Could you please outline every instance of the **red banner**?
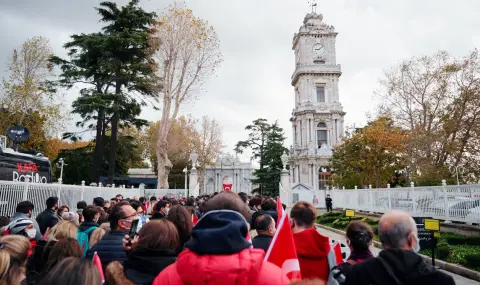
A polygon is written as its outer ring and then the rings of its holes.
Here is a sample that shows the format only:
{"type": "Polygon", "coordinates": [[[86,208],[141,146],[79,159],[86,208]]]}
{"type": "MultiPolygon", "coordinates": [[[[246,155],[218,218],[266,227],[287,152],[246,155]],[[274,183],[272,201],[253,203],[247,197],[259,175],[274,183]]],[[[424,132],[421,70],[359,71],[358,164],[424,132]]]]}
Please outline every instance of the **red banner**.
{"type": "Polygon", "coordinates": [[[224,191],[231,191],[232,190],[232,186],[234,185],[230,184],[223,184],[223,187],[224,191]]]}

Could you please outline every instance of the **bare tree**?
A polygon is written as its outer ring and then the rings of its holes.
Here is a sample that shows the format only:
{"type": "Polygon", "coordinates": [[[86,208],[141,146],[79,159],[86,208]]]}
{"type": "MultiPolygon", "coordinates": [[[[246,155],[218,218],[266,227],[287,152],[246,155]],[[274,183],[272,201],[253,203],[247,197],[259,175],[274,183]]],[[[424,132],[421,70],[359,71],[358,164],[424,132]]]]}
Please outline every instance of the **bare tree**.
{"type": "Polygon", "coordinates": [[[3,92],[0,93],[0,105],[9,110],[11,115],[16,117],[8,119],[21,125],[29,112],[35,111],[45,118],[45,130],[48,135],[53,135],[62,128],[65,120],[65,114],[62,113],[63,107],[63,98],[53,87],[50,80],[54,79],[55,74],[49,60],[53,53],[48,39],[44,37],[33,37],[22,44],[20,48],[14,50],[12,55],[9,59],[7,66],[8,78],[4,78],[2,86],[3,92]]]}
{"type": "Polygon", "coordinates": [[[203,20],[194,16],[191,10],[172,7],[158,19],[155,38],[158,42],[157,50],[155,55],[156,61],[159,66],[158,70],[163,72],[161,75],[163,79],[163,89],[159,96],[163,104],[161,121],[162,123],[158,129],[158,138],[156,148],[156,154],[158,162],[158,188],[168,188],[168,176],[172,165],[168,155],[168,141],[167,137],[171,126],[171,122],[177,118],[181,105],[194,97],[208,78],[213,75],[223,60],[219,48],[219,41],[213,27],[203,20]]]}
{"type": "MultiPolygon", "coordinates": [[[[463,165],[467,168],[469,163],[473,166],[480,162],[480,150],[477,146],[480,136],[478,129],[480,122],[480,61],[478,50],[474,50],[467,57],[460,59],[453,58],[447,52],[439,52],[431,56],[416,57],[401,63],[385,73],[385,77],[380,82],[382,88],[377,93],[382,101],[381,111],[393,118],[395,122],[405,129],[410,131],[406,161],[410,174],[410,179],[419,179],[429,183],[449,176],[448,167],[463,165]]],[[[478,179],[478,170],[471,167],[468,174],[471,180],[478,179]]]]}
{"type": "Polygon", "coordinates": [[[213,166],[216,158],[221,154],[224,147],[223,142],[223,133],[222,128],[219,124],[215,119],[211,119],[207,116],[203,116],[199,127],[198,131],[200,135],[197,143],[196,144],[196,151],[198,155],[198,165],[199,183],[200,187],[199,190],[202,194],[204,190],[205,169],[208,165],[213,166]]]}

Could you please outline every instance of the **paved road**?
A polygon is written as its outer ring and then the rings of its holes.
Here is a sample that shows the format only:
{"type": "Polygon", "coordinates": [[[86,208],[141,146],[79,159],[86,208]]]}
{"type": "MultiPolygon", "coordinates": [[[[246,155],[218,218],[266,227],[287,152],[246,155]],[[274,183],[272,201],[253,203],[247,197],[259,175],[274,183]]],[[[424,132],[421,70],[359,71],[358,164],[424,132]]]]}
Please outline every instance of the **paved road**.
{"type": "MultiPolygon", "coordinates": [[[[479,285],[480,283],[480,282],[465,278],[466,277],[461,276],[442,270],[444,272],[450,275],[454,278],[456,285],[479,285]]],[[[323,235],[329,236],[331,239],[338,240],[345,240],[345,237],[336,233],[327,230],[322,228],[317,228],[319,232],[323,235]]],[[[372,247],[371,249],[372,253],[376,256],[382,250],[376,247],[372,247]]]]}

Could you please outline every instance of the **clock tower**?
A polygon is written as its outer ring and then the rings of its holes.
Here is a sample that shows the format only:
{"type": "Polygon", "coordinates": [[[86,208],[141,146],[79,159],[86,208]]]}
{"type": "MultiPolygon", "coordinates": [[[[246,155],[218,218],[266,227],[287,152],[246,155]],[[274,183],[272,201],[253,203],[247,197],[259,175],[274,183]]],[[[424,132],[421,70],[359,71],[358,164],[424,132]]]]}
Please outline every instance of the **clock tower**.
{"type": "Polygon", "coordinates": [[[338,84],[341,73],[341,66],[337,64],[335,44],[337,35],[333,26],[327,25],[323,20],[323,15],[314,11],[306,15],[298,33],[293,34],[293,48],[295,55],[295,69],[290,82],[294,88],[295,104],[291,117],[293,132],[293,143],[291,148],[289,160],[290,164],[290,180],[293,187],[300,184],[314,190],[322,190],[327,188],[330,172],[326,167],[332,154],[332,148],[339,143],[344,131],[344,119],[345,113],[339,99],[339,89],[338,84]]]}

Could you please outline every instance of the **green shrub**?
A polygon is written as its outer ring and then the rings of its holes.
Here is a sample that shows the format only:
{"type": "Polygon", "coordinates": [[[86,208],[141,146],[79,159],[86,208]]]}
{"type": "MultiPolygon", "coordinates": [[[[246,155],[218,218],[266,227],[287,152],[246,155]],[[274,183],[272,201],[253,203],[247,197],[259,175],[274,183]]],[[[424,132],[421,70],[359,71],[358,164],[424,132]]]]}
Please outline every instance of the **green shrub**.
{"type": "Polygon", "coordinates": [[[450,256],[452,251],[452,249],[450,245],[445,241],[441,240],[437,245],[437,254],[438,258],[443,260],[450,256]]]}
{"type": "Polygon", "coordinates": [[[378,225],[371,225],[371,227],[375,235],[378,236],[378,225]]]}
{"type": "Polygon", "coordinates": [[[318,218],[317,216],[317,220],[316,222],[320,224],[330,224],[334,222],[336,219],[337,221],[337,217],[327,217],[319,216],[318,218]]]}
{"type": "Polygon", "coordinates": [[[480,269],[480,254],[468,254],[470,255],[465,255],[465,259],[466,263],[467,266],[478,270],[480,269]]]}

